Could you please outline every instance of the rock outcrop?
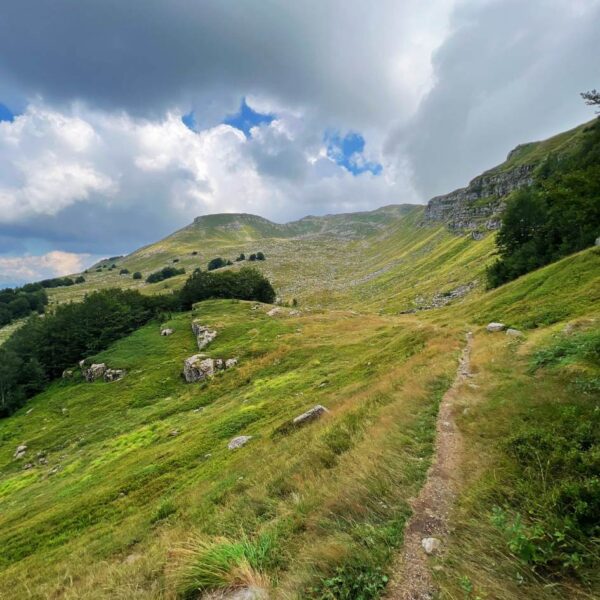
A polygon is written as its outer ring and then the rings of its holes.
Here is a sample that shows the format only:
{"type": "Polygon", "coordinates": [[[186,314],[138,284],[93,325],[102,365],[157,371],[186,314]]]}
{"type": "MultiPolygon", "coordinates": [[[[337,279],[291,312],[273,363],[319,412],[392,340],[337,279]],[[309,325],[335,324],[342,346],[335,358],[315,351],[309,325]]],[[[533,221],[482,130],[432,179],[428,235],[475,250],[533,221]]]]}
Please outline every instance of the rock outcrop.
{"type": "Polygon", "coordinates": [[[86,381],[91,383],[100,379],[102,379],[106,382],[113,382],[122,379],[126,372],[124,369],[116,369],[108,368],[105,363],[96,363],[92,364],[87,368],[84,360],[79,363],[83,375],[86,381]]]}
{"type": "Polygon", "coordinates": [[[216,338],[217,332],[203,325],[197,321],[192,321],[192,330],[196,337],[199,350],[203,349],[211,342],[216,338]]]}
{"type": "Polygon", "coordinates": [[[486,326],[486,330],[491,333],[495,332],[499,332],[505,330],[506,326],[502,323],[496,322],[491,322],[486,326]]]}
{"type": "Polygon", "coordinates": [[[212,377],[219,371],[231,368],[237,365],[237,359],[231,358],[226,360],[218,358],[216,359],[207,357],[205,354],[197,354],[187,358],[184,362],[183,375],[187,383],[192,383],[199,382],[212,377]]]}
{"type": "MultiPolygon", "coordinates": [[[[425,216],[428,221],[445,222],[451,230],[473,230],[483,228],[489,230],[497,230],[500,226],[500,217],[505,205],[504,198],[514,190],[531,185],[533,181],[533,172],[535,165],[525,164],[506,171],[489,171],[473,179],[467,187],[456,190],[450,193],[432,198],[426,207],[425,216]]],[[[475,239],[481,239],[481,235],[477,235],[475,239]]]]}
{"type": "Polygon", "coordinates": [[[163,336],[169,336],[173,334],[174,332],[174,330],[170,328],[165,328],[161,330],[160,335],[163,336]]]}

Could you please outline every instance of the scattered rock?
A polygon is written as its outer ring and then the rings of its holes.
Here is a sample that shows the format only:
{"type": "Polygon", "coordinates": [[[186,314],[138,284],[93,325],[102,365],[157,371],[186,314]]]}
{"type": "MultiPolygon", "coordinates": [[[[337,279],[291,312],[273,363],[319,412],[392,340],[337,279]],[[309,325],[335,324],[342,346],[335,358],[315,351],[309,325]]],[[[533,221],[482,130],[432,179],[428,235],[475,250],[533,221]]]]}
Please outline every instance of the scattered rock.
{"type": "Polygon", "coordinates": [[[169,432],[169,436],[174,437],[178,436],[180,434],[180,430],[176,429],[174,429],[169,432]]]}
{"type": "Polygon", "coordinates": [[[216,338],[217,332],[208,328],[197,321],[192,321],[192,332],[196,335],[198,347],[201,350],[207,346],[211,342],[216,338]]]}
{"type": "Polygon", "coordinates": [[[23,470],[28,470],[34,467],[35,466],[31,463],[28,463],[23,466],[23,470]]]}
{"type": "Polygon", "coordinates": [[[428,555],[435,554],[441,547],[441,542],[438,538],[432,537],[427,538],[423,538],[421,543],[424,550],[428,555]]]}
{"type": "Polygon", "coordinates": [[[209,358],[204,354],[198,354],[190,357],[184,361],[183,375],[187,383],[192,383],[204,380],[213,376],[218,371],[230,368],[238,364],[235,358],[225,360],[209,358]]]}
{"type": "Polygon", "coordinates": [[[104,381],[109,382],[117,381],[123,378],[126,373],[125,369],[106,369],[104,376],[104,381]]]}
{"type": "Polygon", "coordinates": [[[160,333],[161,336],[169,336],[173,334],[174,332],[174,330],[170,328],[164,328],[166,329],[162,329],[160,333]]]}
{"type": "Polygon", "coordinates": [[[230,441],[228,445],[228,449],[230,450],[234,450],[239,448],[243,446],[251,439],[252,439],[252,436],[237,436],[230,441]]]}
{"type": "Polygon", "coordinates": [[[236,590],[218,591],[214,592],[202,597],[206,600],[268,600],[269,597],[267,592],[261,588],[251,586],[251,587],[235,589],[236,590]]]}
{"type": "Polygon", "coordinates": [[[273,308],[266,312],[267,315],[272,317],[282,313],[283,312],[281,308],[279,307],[273,307],[273,308]]]}
{"type": "Polygon", "coordinates": [[[495,322],[491,322],[486,326],[486,330],[489,332],[498,332],[503,331],[506,327],[503,323],[495,322]]]}
{"type": "Polygon", "coordinates": [[[62,374],[62,378],[64,379],[68,379],[72,378],[74,374],[72,369],[65,369],[62,374]]]}
{"type": "Polygon", "coordinates": [[[56,466],[52,468],[49,472],[49,475],[53,475],[57,473],[59,471],[60,467],[60,465],[56,465],[56,466]]]}
{"type": "Polygon", "coordinates": [[[320,417],[326,413],[330,411],[321,405],[317,405],[293,419],[293,424],[296,426],[300,426],[312,421],[320,417]]]}
{"type": "Polygon", "coordinates": [[[600,246],[600,237],[596,238],[595,242],[595,246],[600,246]]]}
{"type": "Polygon", "coordinates": [[[299,316],[301,314],[299,310],[294,310],[296,309],[292,310],[289,313],[290,316],[299,316]]]}
{"type": "Polygon", "coordinates": [[[191,412],[197,413],[200,413],[204,411],[204,407],[199,407],[195,409],[191,412]]]}
{"type": "Polygon", "coordinates": [[[523,333],[519,330],[511,328],[508,328],[506,331],[506,335],[514,337],[522,337],[523,335],[523,333]]]}
{"type": "Polygon", "coordinates": [[[68,409],[64,407],[62,409],[61,407],[61,412],[63,415],[67,415],[68,413],[68,409]]]}
{"type": "Polygon", "coordinates": [[[484,233],[480,231],[472,231],[471,234],[472,239],[476,241],[480,241],[484,237],[484,233]]]}
{"type": "Polygon", "coordinates": [[[87,382],[92,382],[103,377],[107,369],[106,363],[91,364],[89,368],[85,368],[85,362],[83,368],[82,366],[84,376],[87,382]]]}
{"type": "Polygon", "coordinates": [[[27,445],[25,444],[20,444],[16,449],[14,456],[15,459],[20,459],[24,457],[27,450],[27,445]]]}

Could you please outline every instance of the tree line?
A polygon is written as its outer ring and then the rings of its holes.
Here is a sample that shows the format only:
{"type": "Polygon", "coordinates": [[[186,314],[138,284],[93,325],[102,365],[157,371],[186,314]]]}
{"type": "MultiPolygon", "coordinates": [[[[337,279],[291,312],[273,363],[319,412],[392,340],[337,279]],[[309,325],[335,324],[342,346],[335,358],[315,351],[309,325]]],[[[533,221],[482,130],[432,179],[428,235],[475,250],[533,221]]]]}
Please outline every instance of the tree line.
{"type": "Polygon", "coordinates": [[[48,383],[62,374],[63,370],[74,365],[80,360],[95,355],[117,340],[126,336],[153,319],[161,318],[167,312],[187,310],[196,302],[212,298],[233,298],[271,303],[275,300],[275,293],[269,281],[259,272],[250,268],[244,268],[237,272],[209,273],[196,270],[180,291],[154,296],[146,296],[131,290],[110,289],[89,293],[82,302],[62,305],[44,318],[33,316],[0,347],[0,416],[8,416],[23,405],[27,399],[45,388],[48,383]]]}

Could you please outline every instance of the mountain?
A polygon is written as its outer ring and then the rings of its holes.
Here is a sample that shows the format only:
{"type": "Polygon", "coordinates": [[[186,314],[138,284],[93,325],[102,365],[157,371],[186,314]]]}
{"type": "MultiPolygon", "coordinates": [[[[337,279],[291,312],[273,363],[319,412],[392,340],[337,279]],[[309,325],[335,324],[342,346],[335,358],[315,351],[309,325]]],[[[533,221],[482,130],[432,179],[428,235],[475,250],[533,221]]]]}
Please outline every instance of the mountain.
{"type": "MultiPolygon", "coordinates": [[[[264,251],[267,260],[250,263],[271,279],[283,304],[277,307],[239,300],[207,300],[187,312],[170,312],[84,359],[125,372],[119,380],[88,382],[76,363],[0,425],[0,598],[238,598],[307,599],[432,597],[564,600],[600,597],[598,550],[600,414],[600,246],[573,253],[490,291],[485,287],[485,267],[495,260],[497,220],[520,188],[529,186],[549,159],[559,160],[582,146],[589,123],[548,140],[516,147],[503,164],[475,178],[466,188],[432,199],[427,206],[394,205],[363,213],[307,217],[284,225],[250,214],[205,215],[166,238],[123,257],[111,257],[85,272],[86,283],[50,289],[51,309],[95,290],[120,287],[154,295],[179,289],[191,272],[217,256],[234,261],[220,272],[242,268],[236,256],[264,251]],[[191,322],[197,321],[217,335],[202,350],[209,358],[238,360],[203,382],[187,383],[182,376],[185,361],[200,350],[191,322]],[[144,277],[168,265],[187,272],[151,285],[144,277]]],[[[63,339],[73,339],[77,331],[63,331],[63,339]]],[[[0,394],[6,368],[0,363],[0,394]]]]}

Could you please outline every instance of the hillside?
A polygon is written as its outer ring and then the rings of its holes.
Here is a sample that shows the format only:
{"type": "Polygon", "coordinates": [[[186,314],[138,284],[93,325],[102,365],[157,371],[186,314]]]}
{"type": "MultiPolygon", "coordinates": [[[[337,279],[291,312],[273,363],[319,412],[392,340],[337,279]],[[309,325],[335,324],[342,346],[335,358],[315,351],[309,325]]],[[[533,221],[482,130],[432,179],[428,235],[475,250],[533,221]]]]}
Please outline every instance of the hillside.
{"type": "Polygon", "coordinates": [[[484,271],[494,258],[498,215],[553,152],[564,156],[580,146],[587,124],[546,141],[520,146],[509,154],[506,162],[474,179],[466,188],[431,200],[427,206],[394,205],[363,213],[308,217],[283,225],[249,214],[205,215],[159,242],[88,268],[85,284],[48,289],[52,306],[82,299],[89,291],[118,287],[153,295],[179,289],[193,270],[217,256],[234,261],[220,273],[251,264],[271,279],[282,306],[234,300],[206,300],[187,312],[167,312],[88,359],[126,372],[120,380],[87,382],[75,363],[72,376],[53,381],[0,426],[0,598],[78,598],[254,600],[405,600],[410,593],[455,600],[580,600],[600,597],[598,451],[600,444],[600,247],[590,247],[487,291],[484,271]],[[182,375],[185,359],[199,352],[191,324],[196,319],[218,334],[202,351],[212,358],[237,358],[237,364],[200,383],[186,383],[182,375]],[[151,285],[144,278],[168,265],[187,272],[151,285]],[[292,420],[318,405],[326,409],[300,427],[292,420]],[[420,540],[434,536],[442,547],[426,556],[420,540]],[[267,260],[235,262],[237,255],[264,252],[267,260]],[[237,449],[227,447],[237,436],[251,436],[237,449]],[[502,322],[502,331],[488,332],[489,322],[502,322]]]}

